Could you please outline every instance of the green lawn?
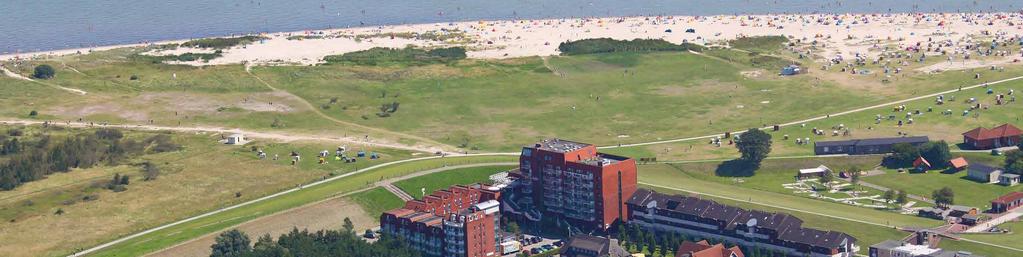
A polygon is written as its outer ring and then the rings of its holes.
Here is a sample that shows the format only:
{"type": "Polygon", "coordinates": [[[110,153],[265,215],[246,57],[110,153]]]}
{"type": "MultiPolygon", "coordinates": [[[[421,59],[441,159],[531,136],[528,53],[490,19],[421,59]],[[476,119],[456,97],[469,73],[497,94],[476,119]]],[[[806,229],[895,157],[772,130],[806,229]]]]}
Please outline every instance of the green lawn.
{"type": "Polygon", "coordinates": [[[428,194],[440,189],[445,189],[453,185],[465,185],[484,182],[489,182],[489,176],[501,172],[508,171],[516,166],[485,166],[483,167],[461,168],[408,179],[406,180],[395,182],[394,185],[418,199],[423,197],[422,192],[424,191],[428,194]]]}
{"type": "Polygon", "coordinates": [[[204,235],[225,229],[259,217],[282,211],[366,187],[382,179],[405,175],[418,171],[453,165],[475,163],[506,162],[515,160],[515,156],[481,156],[477,157],[453,157],[437,158],[391,165],[372,170],[297,191],[269,200],[256,203],[233,209],[178,225],[126,241],[104,249],[91,256],[137,256],[152,252],[185,241],[204,235]]]}
{"type": "Polygon", "coordinates": [[[376,188],[365,191],[353,194],[348,197],[361,206],[369,217],[378,217],[385,211],[397,208],[404,206],[404,201],[403,201],[392,193],[381,187],[376,188]]]}
{"type": "Polygon", "coordinates": [[[1002,234],[980,235],[979,234],[973,235],[966,235],[963,237],[970,239],[1004,245],[1019,245],[1019,243],[1023,238],[1023,221],[1017,221],[1003,224],[997,227],[1009,230],[1011,234],[1002,234]]]}
{"type": "Polygon", "coordinates": [[[966,171],[959,172],[954,174],[946,174],[936,171],[925,173],[899,173],[893,170],[886,170],[886,174],[874,176],[864,177],[863,181],[899,190],[904,190],[909,193],[930,198],[932,192],[943,187],[951,187],[955,193],[954,204],[975,207],[981,210],[985,210],[990,207],[990,201],[1009,192],[1018,191],[1023,187],[1019,185],[1010,187],[994,184],[980,183],[966,178],[966,171]]]}

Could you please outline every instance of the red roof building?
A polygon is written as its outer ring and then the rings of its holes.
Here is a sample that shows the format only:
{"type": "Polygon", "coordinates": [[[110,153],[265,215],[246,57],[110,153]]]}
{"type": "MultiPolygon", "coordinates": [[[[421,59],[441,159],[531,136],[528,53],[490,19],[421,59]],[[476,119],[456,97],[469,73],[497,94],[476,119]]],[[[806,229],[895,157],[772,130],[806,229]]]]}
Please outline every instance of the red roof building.
{"type": "Polygon", "coordinates": [[[964,144],[973,148],[974,149],[991,149],[1009,146],[1014,146],[1020,143],[1020,138],[1023,133],[1020,129],[1010,124],[1003,124],[1003,125],[990,129],[979,127],[962,134],[964,138],[964,144]]]}
{"type": "Polygon", "coordinates": [[[678,248],[677,253],[673,256],[680,257],[744,257],[744,255],[738,246],[734,246],[730,248],[727,248],[722,244],[711,245],[705,240],[694,243],[695,242],[684,241],[678,248]]]}
{"type": "Polygon", "coordinates": [[[913,163],[913,167],[920,171],[925,171],[929,170],[932,166],[926,159],[921,156],[916,159],[913,163]]]}
{"type": "Polygon", "coordinates": [[[1012,192],[995,199],[991,202],[992,208],[992,213],[1001,213],[1006,212],[1019,207],[1023,205],[1023,192],[1012,192]]]}
{"type": "Polygon", "coordinates": [[[957,157],[949,161],[949,165],[952,169],[957,170],[961,170],[969,166],[968,162],[965,158],[961,157],[957,157]]]}

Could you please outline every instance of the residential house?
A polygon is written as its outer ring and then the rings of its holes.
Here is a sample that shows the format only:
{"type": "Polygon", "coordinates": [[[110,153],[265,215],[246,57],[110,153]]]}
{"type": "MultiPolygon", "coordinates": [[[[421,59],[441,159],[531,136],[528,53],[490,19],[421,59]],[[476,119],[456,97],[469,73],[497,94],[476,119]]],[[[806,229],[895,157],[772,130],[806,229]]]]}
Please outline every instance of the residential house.
{"type": "Polygon", "coordinates": [[[734,246],[730,248],[726,248],[723,244],[710,245],[706,240],[701,240],[703,241],[695,242],[685,241],[681,243],[676,252],[675,257],[744,257],[744,254],[738,246],[734,246]]]}
{"type": "Polygon", "coordinates": [[[877,154],[886,154],[892,152],[892,147],[897,144],[904,143],[910,144],[916,146],[928,142],[929,138],[925,136],[918,136],[916,137],[875,138],[869,139],[841,140],[842,141],[820,141],[815,143],[814,151],[816,155],[824,155],[843,154],[854,155],[877,154]]]}
{"type": "Polygon", "coordinates": [[[618,240],[582,234],[571,237],[566,245],[562,249],[560,253],[561,257],[627,257],[631,256],[629,252],[620,246],[618,240]]]}
{"type": "Polygon", "coordinates": [[[991,212],[996,213],[1002,213],[1010,211],[1023,205],[1023,192],[1012,192],[1005,195],[1001,196],[997,198],[991,202],[991,212]]]}
{"type": "Polygon", "coordinates": [[[977,163],[973,163],[968,168],[968,173],[967,177],[976,181],[986,183],[991,183],[996,182],[1000,179],[998,178],[1003,174],[1003,170],[1001,168],[990,166],[985,164],[977,163]]]}
{"type": "Polygon", "coordinates": [[[832,172],[827,166],[823,165],[819,165],[818,167],[806,169],[800,169],[796,176],[797,179],[802,180],[822,177],[824,174],[832,172]]]}
{"type": "Polygon", "coordinates": [[[1003,124],[1003,125],[990,129],[979,127],[962,134],[964,138],[964,144],[974,149],[991,149],[1010,146],[1014,146],[1020,143],[1020,138],[1023,133],[1020,129],[1010,124],[1003,124]]]}

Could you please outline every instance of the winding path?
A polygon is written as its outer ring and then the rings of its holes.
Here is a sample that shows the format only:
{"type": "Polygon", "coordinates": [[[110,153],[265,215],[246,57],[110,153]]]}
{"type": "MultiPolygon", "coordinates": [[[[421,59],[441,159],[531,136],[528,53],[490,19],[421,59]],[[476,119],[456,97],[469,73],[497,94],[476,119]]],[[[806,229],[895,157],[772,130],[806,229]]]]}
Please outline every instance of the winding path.
{"type": "Polygon", "coordinates": [[[27,77],[21,75],[11,71],[2,65],[0,65],[0,72],[9,77],[17,79],[29,81],[44,85],[53,87],[70,92],[81,95],[86,95],[88,92],[78,89],[65,87],[51,83],[34,80],[34,79],[27,77]]]}

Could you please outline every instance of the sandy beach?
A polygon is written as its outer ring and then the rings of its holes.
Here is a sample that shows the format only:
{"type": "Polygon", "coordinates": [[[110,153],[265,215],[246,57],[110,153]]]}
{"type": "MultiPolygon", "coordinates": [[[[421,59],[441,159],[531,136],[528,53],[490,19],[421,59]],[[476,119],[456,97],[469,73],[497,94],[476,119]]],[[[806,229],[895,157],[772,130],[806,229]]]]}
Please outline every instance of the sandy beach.
{"type": "MultiPolygon", "coordinates": [[[[559,42],[591,38],[633,39],[662,39],[675,43],[687,42],[708,45],[717,45],[727,40],[749,36],[784,35],[804,46],[813,46],[812,50],[799,50],[821,59],[875,58],[888,50],[909,50],[929,55],[948,55],[950,59],[967,57],[981,42],[1010,43],[1018,44],[1023,33],[1023,13],[925,13],[921,14],[825,14],[683,16],[618,17],[532,20],[482,21],[404,25],[264,34],[267,40],[223,50],[223,56],[208,62],[190,62],[191,65],[248,64],[262,65],[287,64],[308,65],[322,62],[322,57],[378,47],[403,47],[409,45],[420,47],[462,46],[467,48],[469,57],[489,59],[556,55],[559,42]]],[[[180,43],[187,39],[154,43],[97,47],[0,56],[0,60],[81,53],[124,47],[140,47],[146,45],[180,43]]],[[[209,52],[209,49],[178,48],[167,52],[147,52],[154,55],[209,52]]],[[[996,49],[988,54],[1006,57],[998,63],[1014,62],[1021,58],[1020,53],[1000,52],[996,49]]],[[[975,65],[957,64],[930,68],[936,70],[975,65]]]]}

